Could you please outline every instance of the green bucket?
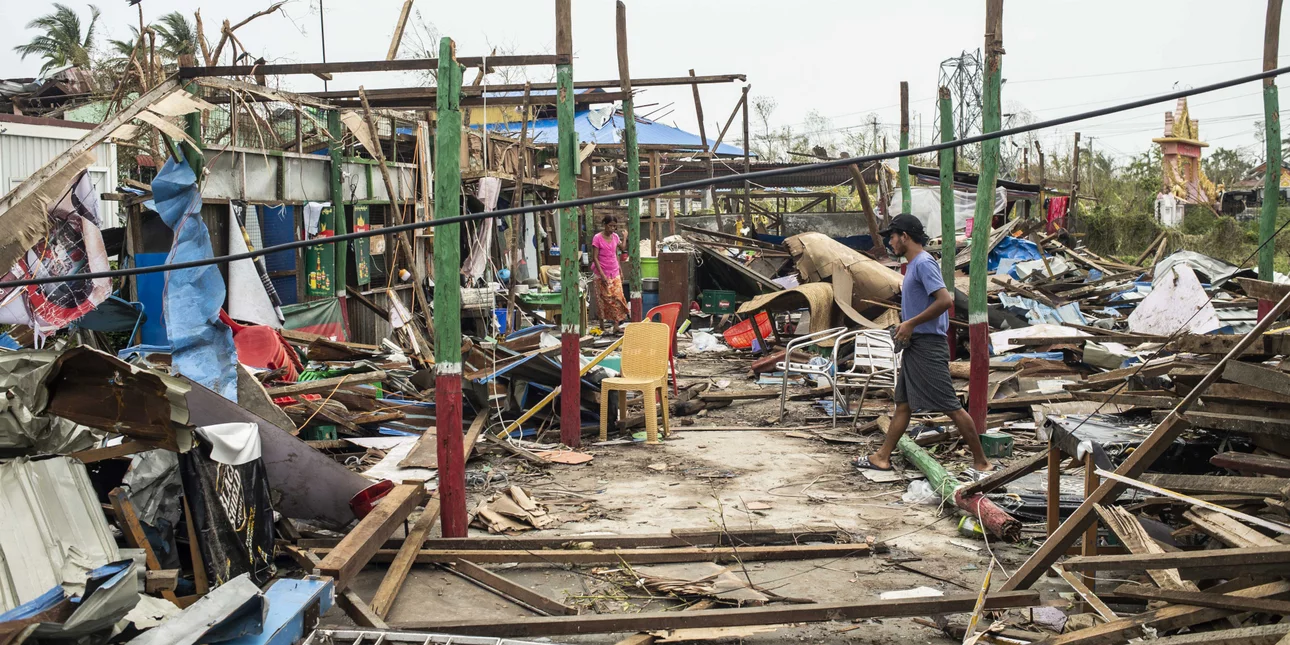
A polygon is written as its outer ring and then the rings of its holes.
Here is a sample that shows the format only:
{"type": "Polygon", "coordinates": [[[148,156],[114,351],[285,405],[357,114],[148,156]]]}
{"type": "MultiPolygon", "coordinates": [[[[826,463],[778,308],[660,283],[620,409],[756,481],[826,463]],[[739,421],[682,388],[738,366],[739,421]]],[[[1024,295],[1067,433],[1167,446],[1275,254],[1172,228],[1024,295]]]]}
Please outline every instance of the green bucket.
{"type": "Polygon", "coordinates": [[[642,278],[658,278],[659,276],[658,259],[649,257],[641,257],[641,268],[642,278]]]}

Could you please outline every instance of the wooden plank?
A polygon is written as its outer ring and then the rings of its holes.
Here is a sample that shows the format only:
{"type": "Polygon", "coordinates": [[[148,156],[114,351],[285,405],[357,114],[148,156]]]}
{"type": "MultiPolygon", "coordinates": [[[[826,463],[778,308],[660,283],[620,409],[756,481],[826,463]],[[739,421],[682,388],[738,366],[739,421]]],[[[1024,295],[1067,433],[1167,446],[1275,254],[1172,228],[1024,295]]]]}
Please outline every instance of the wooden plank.
{"type": "Polygon", "coordinates": [[[493,590],[506,597],[538,610],[546,615],[578,615],[578,610],[574,607],[563,604],[469,561],[458,559],[453,566],[455,571],[493,590]]]}
{"type": "Polygon", "coordinates": [[[1206,508],[1252,524],[1266,528],[1282,534],[1290,534],[1290,526],[1256,517],[1222,506],[1203,500],[1187,496],[1177,492],[1113,473],[1097,470],[1099,474],[1136,488],[1175,498],[1195,506],[1206,508]]]}
{"type": "Polygon", "coordinates": [[[186,495],[183,502],[189,549],[189,553],[194,573],[194,587],[198,596],[203,596],[210,591],[208,575],[201,551],[196,529],[186,495]]]}
{"type": "Polygon", "coordinates": [[[960,489],[961,493],[965,498],[980,493],[986,493],[1015,480],[1044,468],[1048,460],[1048,449],[1031,456],[1024,460],[1012,464],[1006,468],[997,470],[985,478],[965,485],[960,489]]]}
{"type": "Polygon", "coordinates": [[[370,561],[381,545],[423,500],[425,496],[423,483],[399,484],[383,498],[378,503],[341,542],[336,548],[331,550],[318,565],[318,569],[322,574],[334,578],[338,589],[346,588],[358,572],[370,561]]]}
{"type": "Polygon", "coordinates": [[[1055,564],[1053,570],[1075,590],[1077,594],[1105,620],[1109,622],[1119,619],[1117,614],[1113,611],[1077,576],[1055,564]]]}
{"type": "MultiPolygon", "coordinates": [[[[1181,415],[1191,408],[1208,386],[1218,380],[1227,363],[1241,354],[1261,336],[1290,306],[1290,293],[1270,309],[1265,316],[1222,357],[1198,384],[1117,469],[1116,474],[1128,477],[1135,477],[1142,474],[1166,451],[1172,447],[1172,442],[1190,425],[1181,415]]],[[[1016,572],[1001,588],[1008,590],[1030,587],[1072,545],[1077,537],[1095,518],[1094,505],[1114,501],[1127,485],[1118,479],[1109,478],[1090,494],[1068,518],[1016,572]]]]}
{"type": "Polygon", "coordinates": [[[1276,645],[1287,642],[1283,639],[1290,638],[1290,623],[1277,624],[1210,631],[1171,636],[1150,641],[1154,645],[1276,645]]]}
{"type": "MultiPolygon", "coordinates": [[[[335,599],[336,603],[354,623],[362,627],[385,630],[390,628],[380,616],[376,615],[367,604],[350,588],[335,592],[335,599]]],[[[287,544],[282,546],[284,552],[295,561],[299,567],[309,573],[317,570],[319,561],[316,555],[294,545],[287,544]]]]}
{"type": "MultiPolygon", "coordinates": [[[[725,627],[809,622],[846,621],[873,618],[916,616],[971,611],[977,602],[977,594],[957,594],[942,597],[892,600],[870,600],[858,603],[826,603],[799,605],[782,605],[679,612],[669,611],[615,614],[545,617],[529,617],[508,621],[494,619],[461,621],[404,623],[397,625],[400,629],[494,637],[526,637],[664,630],[669,629],[725,627]]],[[[1034,606],[1040,602],[1037,592],[992,593],[985,598],[984,609],[994,609],[1034,606]]]]}
{"type": "Polygon", "coordinates": [[[1132,392],[1116,391],[1109,392],[1087,391],[1077,391],[1069,391],[1071,399],[1079,401],[1100,401],[1111,402],[1131,407],[1168,410],[1174,408],[1180,399],[1172,397],[1139,395],[1132,392]]]}
{"type": "Polygon", "coordinates": [[[1278,565],[1290,563],[1290,546],[1281,545],[1274,547],[1242,548],[1169,553],[1123,554],[1091,556],[1072,556],[1062,564],[1066,569],[1075,571],[1096,570],[1109,570],[1143,572],[1155,569],[1162,569],[1194,567],[1212,567],[1261,565],[1278,565]]]}
{"type": "Polygon", "coordinates": [[[1114,596],[1152,601],[1163,601],[1176,604],[1242,611],[1256,611],[1282,615],[1290,615],[1290,601],[1258,598],[1243,598],[1231,595],[1194,591],[1168,590],[1156,589],[1146,585],[1124,584],[1115,589],[1114,596]]]}
{"type": "MultiPolygon", "coordinates": [[[[695,562],[777,561],[868,556],[874,550],[864,544],[824,544],[814,545],[674,548],[669,549],[567,550],[522,551],[518,550],[434,549],[418,550],[415,562],[419,564],[449,564],[461,559],[490,564],[511,563],[575,564],[581,565],[644,564],[695,562]]],[[[379,549],[371,557],[371,562],[389,562],[399,553],[391,549],[379,549]]],[[[317,553],[330,555],[342,547],[334,549],[318,549],[317,553]]]]}
{"type": "Polygon", "coordinates": [[[1253,435],[1264,435],[1281,438],[1290,437],[1290,420],[1256,416],[1202,412],[1188,412],[1185,417],[1194,427],[1217,430],[1223,430],[1253,435]]]}
{"type": "Polygon", "coordinates": [[[1250,278],[1237,277],[1232,279],[1252,298],[1276,302],[1290,292],[1290,285],[1286,285],[1250,278]]]}
{"type": "Polygon", "coordinates": [[[1192,523],[1203,532],[1232,547],[1243,548],[1278,546],[1280,543],[1237,521],[1220,513],[1205,508],[1193,508],[1184,512],[1183,517],[1192,523]]]}
{"type": "Polygon", "coordinates": [[[1245,385],[1254,387],[1284,395],[1290,396],[1290,375],[1279,370],[1240,361],[1232,361],[1227,364],[1222,374],[1224,379],[1245,385]]]}
{"type": "Polygon", "coordinates": [[[401,10],[386,58],[387,61],[396,59],[404,32],[413,4],[413,0],[405,0],[401,10]]]}
{"type": "MultiPolygon", "coordinates": [[[[530,535],[453,538],[431,538],[424,541],[422,549],[522,550],[567,549],[585,546],[598,549],[631,548],[672,548],[714,546],[762,546],[808,542],[841,541],[845,535],[833,527],[820,526],[795,529],[777,529],[773,528],[717,530],[707,529],[675,529],[669,533],[613,535],[583,535],[541,536],[530,535]]],[[[296,543],[302,548],[313,549],[333,548],[340,542],[337,538],[303,538],[296,543]]],[[[399,549],[408,540],[392,539],[386,541],[382,549],[399,549]]]]}
{"type": "MultiPolygon", "coordinates": [[[[161,571],[159,560],[148,541],[137,514],[124,489],[118,487],[109,492],[109,499],[112,504],[117,521],[127,545],[144,551],[146,570],[151,571],[161,571]]],[[[177,595],[171,590],[163,590],[161,594],[163,598],[177,604],[177,595]]]]}
{"type": "Polygon", "coordinates": [[[1286,478],[1197,475],[1149,474],[1140,477],[1140,481],[1180,493],[1199,494],[1235,494],[1277,497],[1290,485],[1290,479],[1286,478]]]}
{"type": "MultiPolygon", "coordinates": [[[[1157,544],[1147,533],[1137,518],[1122,508],[1117,506],[1107,507],[1099,504],[1094,507],[1103,523],[1115,534],[1131,553],[1136,554],[1165,553],[1164,549],[1157,544]]],[[[1189,591],[1200,591],[1194,583],[1182,579],[1177,569],[1154,569],[1146,572],[1161,589],[1189,591]]]]}
{"type": "MultiPolygon", "coordinates": [[[[707,401],[732,401],[739,400],[772,399],[779,398],[781,394],[780,390],[737,390],[731,391],[705,392],[699,395],[700,399],[707,401]]],[[[831,393],[831,387],[818,387],[807,390],[801,390],[789,394],[790,399],[812,398],[831,393]]]]}
{"type": "MultiPolygon", "coordinates": [[[[371,610],[383,620],[388,615],[415,560],[416,553],[422,548],[439,516],[441,509],[437,490],[427,501],[421,515],[408,531],[407,537],[398,548],[398,553],[388,569],[371,603],[371,610]]],[[[481,412],[471,426],[463,441],[464,461],[468,461],[485,424],[480,419],[487,419],[487,412],[481,412]]]]}
{"type": "Polygon", "coordinates": [[[387,376],[385,372],[380,370],[358,374],[348,374],[337,377],[328,378],[311,381],[304,381],[288,385],[266,388],[268,395],[274,398],[288,396],[329,392],[338,388],[343,385],[359,385],[377,382],[385,380],[387,376]]]}
{"type": "Polygon", "coordinates": [[[137,440],[128,440],[113,446],[83,450],[67,455],[86,464],[126,456],[153,449],[155,447],[137,440]]]}
{"type": "Polygon", "coordinates": [[[1210,463],[1215,466],[1232,470],[1248,475],[1260,474],[1281,477],[1290,477],[1290,459],[1268,455],[1264,455],[1229,451],[1217,454],[1210,458],[1210,463]]]}
{"type": "MultiPolygon", "coordinates": [[[[1044,641],[1045,645],[1117,645],[1142,634],[1144,626],[1164,631],[1178,629],[1213,621],[1239,612],[1186,605],[1171,605],[1088,628],[1054,636],[1044,641]]],[[[1211,587],[1207,591],[1211,593],[1229,593],[1240,598],[1266,598],[1290,592],[1290,582],[1281,581],[1256,585],[1245,579],[1238,579],[1211,587]]]]}

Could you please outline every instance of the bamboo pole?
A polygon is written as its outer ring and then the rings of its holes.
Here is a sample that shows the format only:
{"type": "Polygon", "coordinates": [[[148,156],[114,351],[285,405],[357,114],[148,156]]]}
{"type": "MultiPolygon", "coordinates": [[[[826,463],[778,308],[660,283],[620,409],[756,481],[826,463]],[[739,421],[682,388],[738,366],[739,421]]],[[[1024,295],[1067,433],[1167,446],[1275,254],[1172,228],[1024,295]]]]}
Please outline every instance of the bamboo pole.
{"type": "MultiPolygon", "coordinates": [[[[561,362],[562,366],[561,441],[573,449],[580,445],[581,425],[581,396],[578,372],[580,364],[579,336],[582,296],[580,286],[578,210],[567,208],[560,212],[560,243],[562,298],[561,323],[562,339],[561,362]]],[[[557,94],[559,201],[574,200],[576,189],[578,140],[574,124],[574,103],[573,72],[571,62],[556,65],[557,94]]],[[[572,56],[571,0],[556,0],[556,55],[572,56]]]]}
{"type": "MultiPolygon", "coordinates": [[[[992,229],[991,223],[995,199],[994,192],[999,151],[999,139],[990,139],[982,143],[981,170],[977,189],[971,245],[969,300],[969,333],[971,356],[969,386],[969,411],[979,434],[986,431],[987,397],[989,364],[988,347],[987,280],[987,251],[992,229]]],[[[985,86],[983,96],[983,134],[998,131],[1001,125],[1000,95],[1001,83],[1002,29],[1003,0],[986,0],[987,10],[985,44],[986,57],[985,86]]]]}
{"type": "MultiPolygon", "coordinates": [[[[627,189],[629,193],[640,189],[640,163],[634,112],[628,54],[625,3],[619,0],[616,9],[616,32],[618,64],[621,90],[626,96],[623,102],[624,140],[627,169],[627,189]]],[[[631,316],[632,321],[641,321],[643,313],[643,290],[640,249],[640,198],[630,198],[627,205],[628,219],[627,231],[629,258],[628,272],[631,316]]]]}
{"type": "MultiPolygon", "coordinates": [[[[1261,245],[1258,262],[1259,280],[1273,281],[1275,244],[1271,240],[1275,232],[1280,193],[1280,184],[1282,159],[1281,150],[1281,132],[1279,122],[1279,98],[1274,76],[1263,80],[1263,97],[1265,118],[1266,166],[1259,235],[1261,245]]],[[[1278,65],[1279,34],[1282,0],[1268,0],[1265,29],[1263,67],[1265,71],[1275,69],[1278,65]]],[[[1267,313],[1273,303],[1261,300],[1259,304],[1260,318],[1267,313]]]]}
{"type": "MultiPolygon", "coordinates": [[[[956,220],[954,193],[954,170],[955,148],[946,148],[939,152],[939,171],[941,214],[941,265],[943,281],[951,294],[955,294],[956,220]]],[[[942,142],[948,142],[954,139],[953,119],[950,89],[942,86],[938,91],[938,101],[942,142]]],[[[947,338],[952,361],[956,356],[955,332],[952,327],[947,329],[947,338]]],[[[952,318],[954,314],[952,303],[948,315],[952,318]]]]}
{"type": "MultiPolygon", "coordinates": [[[[899,139],[900,150],[907,150],[909,146],[909,105],[908,82],[902,81],[900,85],[900,101],[901,117],[899,139]]],[[[900,156],[899,161],[899,180],[902,199],[901,214],[908,214],[912,212],[909,166],[909,156],[900,156]]]]}
{"type": "MultiPolygon", "coordinates": [[[[462,428],[462,387],[460,263],[460,223],[437,226],[434,237],[436,286],[434,296],[435,312],[434,321],[435,341],[437,454],[442,533],[444,537],[466,537],[468,524],[466,500],[462,428]]],[[[462,118],[460,107],[460,92],[463,68],[456,60],[454,42],[445,36],[440,42],[437,102],[437,129],[435,139],[435,218],[444,219],[461,215],[461,184],[460,153],[462,118]]]]}

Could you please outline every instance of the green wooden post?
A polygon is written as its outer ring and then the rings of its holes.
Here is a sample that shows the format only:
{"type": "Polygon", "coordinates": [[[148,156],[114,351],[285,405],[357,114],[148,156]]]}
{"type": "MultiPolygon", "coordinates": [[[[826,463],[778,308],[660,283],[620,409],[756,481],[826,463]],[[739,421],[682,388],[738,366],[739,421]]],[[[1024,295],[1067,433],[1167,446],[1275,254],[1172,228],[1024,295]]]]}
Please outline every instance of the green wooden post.
{"type": "MultiPolygon", "coordinates": [[[[988,404],[986,397],[989,367],[988,344],[987,283],[987,257],[995,199],[994,193],[1000,144],[998,139],[989,139],[982,143],[981,166],[975,204],[969,276],[969,337],[971,357],[969,385],[969,411],[979,434],[986,431],[985,421],[988,404]]],[[[1001,85],[1002,25],[1003,0],[987,0],[987,9],[985,43],[986,61],[983,100],[983,133],[997,132],[1001,126],[1001,85]]]]}
{"type": "MultiPolygon", "coordinates": [[[[433,322],[435,341],[437,456],[442,533],[446,537],[466,537],[467,523],[462,425],[462,384],[460,262],[460,224],[444,224],[436,228],[434,238],[435,285],[433,322]]],[[[436,99],[437,109],[437,127],[435,135],[435,166],[434,189],[435,219],[445,219],[461,215],[461,186],[460,153],[462,118],[460,107],[460,95],[463,67],[455,60],[455,47],[451,38],[443,37],[440,44],[436,99]]]]}
{"type": "MultiPolygon", "coordinates": [[[[1281,134],[1279,122],[1279,98],[1274,76],[1263,80],[1263,99],[1265,116],[1266,168],[1260,226],[1260,250],[1258,264],[1259,280],[1273,281],[1275,243],[1271,240],[1275,232],[1279,203],[1282,159],[1281,150],[1281,134]]],[[[1282,0],[1269,0],[1265,26],[1264,71],[1274,69],[1278,66],[1279,31],[1282,0]]],[[[1272,302],[1260,301],[1259,312],[1261,317],[1271,308],[1272,302]]]]}
{"type": "MultiPolygon", "coordinates": [[[[941,262],[943,280],[951,294],[955,293],[956,254],[956,216],[954,194],[954,172],[955,148],[944,148],[939,153],[939,171],[941,214],[941,235],[942,239],[941,262]]],[[[950,92],[949,88],[941,87],[938,92],[941,139],[944,143],[955,140],[950,92]]],[[[954,331],[952,327],[946,332],[952,359],[956,357],[958,344],[954,342],[954,331]]],[[[951,304],[950,316],[955,315],[951,304]]]]}
{"type": "MultiPolygon", "coordinates": [[[[640,163],[629,69],[626,27],[626,8],[624,2],[620,0],[617,2],[616,25],[618,63],[620,78],[620,89],[626,95],[622,107],[624,123],[624,143],[627,167],[627,189],[630,193],[640,189],[640,163]]],[[[643,314],[640,245],[640,198],[629,198],[627,207],[628,213],[627,242],[630,259],[628,270],[631,316],[631,321],[641,321],[643,314]]]]}
{"type": "MultiPolygon", "coordinates": [[[[912,198],[910,185],[909,160],[908,156],[900,156],[899,161],[899,178],[902,200],[901,214],[908,214],[912,212],[912,198]]],[[[900,127],[900,150],[907,150],[909,146],[909,108],[908,83],[902,80],[900,87],[901,120],[900,127]]]]}
{"type": "MultiPolygon", "coordinates": [[[[580,266],[579,222],[577,209],[561,209],[560,243],[562,299],[562,347],[561,442],[570,447],[580,446],[581,414],[579,327],[581,318],[582,294],[580,287],[580,266]]],[[[573,73],[571,61],[556,64],[558,140],[559,201],[575,199],[576,190],[578,141],[574,123],[574,102],[573,73]]],[[[571,0],[556,0],[556,54],[572,58],[571,0]]]]}
{"type": "MultiPolygon", "coordinates": [[[[343,152],[339,145],[344,133],[339,117],[339,110],[329,110],[327,121],[328,132],[333,142],[329,147],[330,167],[330,188],[335,234],[340,235],[348,232],[344,202],[345,198],[342,176],[343,152]]],[[[346,283],[348,243],[340,245],[333,245],[334,269],[333,281],[334,293],[340,295],[344,293],[346,283]]],[[[279,160],[285,164],[286,158],[279,160]]]]}

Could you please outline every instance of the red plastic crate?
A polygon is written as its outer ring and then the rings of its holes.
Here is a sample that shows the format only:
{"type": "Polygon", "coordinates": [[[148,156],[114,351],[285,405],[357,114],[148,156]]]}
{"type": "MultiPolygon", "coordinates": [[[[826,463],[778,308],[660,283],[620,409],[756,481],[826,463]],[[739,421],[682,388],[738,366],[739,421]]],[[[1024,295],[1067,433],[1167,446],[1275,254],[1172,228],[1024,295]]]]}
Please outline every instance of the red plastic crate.
{"type": "Polygon", "coordinates": [[[756,321],[762,337],[764,339],[770,336],[773,330],[769,315],[765,312],[756,313],[754,318],[745,320],[730,327],[723,334],[725,341],[731,348],[740,349],[747,349],[752,347],[756,337],[752,325],[754,320],[756,321]]]}

